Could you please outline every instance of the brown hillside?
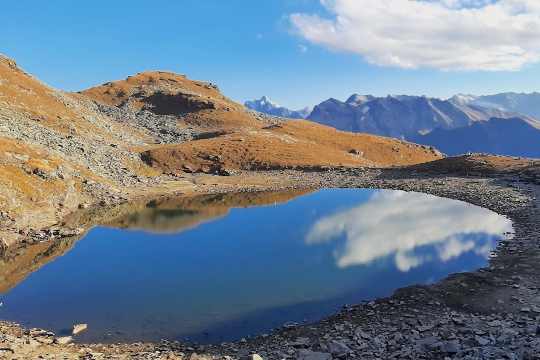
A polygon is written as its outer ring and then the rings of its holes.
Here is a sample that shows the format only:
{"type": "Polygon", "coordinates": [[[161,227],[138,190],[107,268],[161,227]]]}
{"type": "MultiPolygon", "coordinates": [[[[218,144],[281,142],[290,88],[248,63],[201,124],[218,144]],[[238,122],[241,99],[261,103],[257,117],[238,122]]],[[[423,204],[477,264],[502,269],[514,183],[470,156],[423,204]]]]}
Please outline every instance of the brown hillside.
{"type": "Polygon", "coordinates": [[[383,167],[415,164],[441,158],[443,156],[433,149],[401,141],[364,134],[355,134],[338,131],[334,129],[304,121],[290,121],[281,125],[224,135],[210,139],[195,141],[177,145],[160,146],[143,152],[142,157],[149,165],[166,173],[177,173],[181,171],[206,172],[219,172],[224,169],[258,170],[263,169],[296,168],[311,168],[339,166],[353,167],[358,166],[383,167]]]}
{"type": "Polygon", "coordinates": [[[515,158],[503,156],[479,154],[473,154],[454,157],[450,157],[422,164],[412,166],[409,168],[421,172],[454,173],[464,175],[471,172],[477,172],[485,174],[499,174],[520,172],[529,170],[540,169],[540,160],[521,158],[515,158]]]}
{"type": "Polygon", "coordinates": [[[3,107],[7,107],[26,115],[33,120],[47,126],[63,132],[69,132],[70,128],[68,120],[79,116],[69,109],[54,92],[54,91],[41,83],[17,67],[15,62],[7,58],[0,56],[0,102],[3,107]]]}
{"type": "Polygon", "coordinates": [[[245,112],[243,106],[233,102],[221,94],[218,88],[211,83],[189,80],[183,75],[160,71],[139,73],[124,80],[111,82],[85,90],[80,93],[101,103],[118,107],[127,107],[136,111],[145,110],[158,115],[168,115],[179,116],[184,124],[205,128],[230,128],[249,125],[256,126],[256,121],[249,114],[245,112]]]}
{"type": "Polygon", "coordinates": [[[420,173],[450,174],[474,176],[517,174],[521,177],[536,183],[540,183],[540,160],[532,159],[479,154],[474,154],[462,156],[451,157],[413,166],[408,168],[420,173]]]}
{"type": "Polygon", "coordinates": [[[66,136],[74,136],[79,135],[92,138],[102,138],[111,141],[115,140],[115,134],[131,133],[138,137],[142,137],[141,133],[125,127],[118,123],[108,121],[97,114],[83,103],[67,94],[60,92],[45,85],[19,68],[14,61],[0,55],[0,114],[8,117],[23,116],[24,120],[66,136]]]}

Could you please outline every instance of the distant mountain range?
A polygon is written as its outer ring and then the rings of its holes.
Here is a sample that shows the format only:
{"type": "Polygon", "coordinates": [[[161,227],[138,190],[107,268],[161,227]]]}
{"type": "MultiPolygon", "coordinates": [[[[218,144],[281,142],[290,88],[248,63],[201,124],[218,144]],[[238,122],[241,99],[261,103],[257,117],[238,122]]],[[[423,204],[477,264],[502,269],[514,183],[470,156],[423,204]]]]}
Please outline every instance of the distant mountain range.
{"type": "Polygon", "coordinates": [[[486,108],[496,109],[501,111],[519,113],[540,119],[540,93],[536,92],[527,94],[525,93],[517,93],[509,92],[507,93],[503,93],[485,96],[461,95],[457,95],[449,99],[453,102],[468,105],[474,105],[486,108]]]}
{"type": "MultiPolygon", "coordinates": [[[[294,118],[304,118],[345,131],[368,133],[402,139],[433,146],[448,154],[456,154],[470,152],[486,152],[517,156],[540,157],[540,121],[534,118],[540,119],[540,93],[523,94],[517,93],[503,93],[489,96],[458,95],[446,100],[421,96],[395,96],[379,97],[355,94],[349,97],[345,102],[332,98],[316,105],[308,115],[296,113],[294,118]]],[[[246,104],[250,108],[277,116],[292,117],[283,114],[293,113],[286,108],[268,105],[255,108],[246,104]],[[273,112],[264,111],[269,107],[273,112]]]]}
{"type": "Polygon", "coordinates": [[[392,137],[406,139],[416,138],[417,134],[426,134],[436,129],[452,129],[468,126],[479,121],[486,121],[493,117],[508,118],[518,115],[514,112],[505,111],[495,107],[482,107],[472,102],[458,101],[454,99],[445,100],[420,96],[409,96],[405,95],[381,97],[354,94],[344,102],[334,99],[328,99],[315,107],[307,119],[343,130],[355,132],[363,132],[392,137]]]}
{"type": "Polygon", "coordinates": [[[448,155],[456,155],[471,152],[476,152],[489,153],[501,155],[540,158],[540,122],[528,119],[516,117],[507,119],[497,118],[492,118],[487,121],[476,122],[469,126],[452,129],[444,129],[438,128],[427,134],[423,135],[418,134],[417,136],[409,139],[414,142],[435,147],[448,155]]]}
{"type": "Polygon", "coordinates": [[[264,96],[260,99],[251,101],[247,101],[244,103],[245,107],[252,110],[270,115],[275,116],[294,119],[305,119],[311,113],[311,109],[307,107],[301,110],[291,110],[285,107],[280,106],[271,101],[268,97],[264,96]]]}
{"type": "Polygon", "coordinates": [[[475,106],[457,104],[447,100],[415,96],[398,96],[376,97],[368,95],[359,95],[355,94],[344,102],[334,99],[329,99],[316,106],[307,119],[343,130],[355,132],[364,132],[391,137],[407,139],[418,134],[425,134],[436,128],[450,129],[460,127],[467,126],[476,121],[487,120],[493,116],[508,117],[497,109],[482,109],[475,106]]]}

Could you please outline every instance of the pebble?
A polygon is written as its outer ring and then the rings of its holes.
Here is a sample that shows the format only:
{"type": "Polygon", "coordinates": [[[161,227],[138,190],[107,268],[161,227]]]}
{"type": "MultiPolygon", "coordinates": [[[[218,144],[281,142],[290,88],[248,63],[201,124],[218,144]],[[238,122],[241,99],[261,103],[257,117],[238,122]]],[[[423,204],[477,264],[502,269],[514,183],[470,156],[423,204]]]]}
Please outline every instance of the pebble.
{"type": "Polygon", "coordinates": [[[64,336],[66,337],[62,337],[56,338],[56,343],[63,345],[71,343],[73,340],[72,336],[64,336]]]}
{"type": "Polygon", "coordinates": [[[72,331],[72,335],[76,335],[82,332],[87,330],[88,326],[87,324],[76,324],[75,326],[74,324],[72,331]]]}
{"type": "Polygon", "coordinates": [[[329,353],[317,352],[309,350],[301,350],[298,352],[297,359],[300,360],[332,360],[332,355],[329,353]]]}

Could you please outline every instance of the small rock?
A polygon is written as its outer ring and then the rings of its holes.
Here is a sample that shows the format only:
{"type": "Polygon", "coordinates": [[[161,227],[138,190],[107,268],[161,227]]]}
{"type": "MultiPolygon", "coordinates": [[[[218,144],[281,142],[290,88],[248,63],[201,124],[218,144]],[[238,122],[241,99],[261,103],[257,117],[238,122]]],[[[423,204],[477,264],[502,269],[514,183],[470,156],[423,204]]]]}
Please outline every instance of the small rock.
{"type": "Polygon", "coordinates": [[[66,337],[62,337],[56,338],[56,343],[62,345],[68,344],[72,342],[73,340],[72,336],[64,336],[66,337]]]}
{"type": "Polygon", "coordinates": [[[258,354],[251,354],[242,358],[244,360],[263,360],[263,358],[258,354]]]}
{"type": "Polygon", "coordinates": [[[316,352],[309,350],[300,350],[298,353],[297,359],[300,360],[332,360],[332,356],[330,353],[316,352]]]}
{"type": "Polygon", "coordinates": [[[358,327],[355,331],[355,336],[360,339],[370,339],[371,337],[371,336],[363,331],[361,327],[358,327]]]}
{"type": "Polygon", "coordinates": [[[483,337],[479,336],[475,336],[475,339],[480,346],[485,346],[489,344],[489,340],[483,337]]]}
{"type": "Polygon", "coordinates": [[[416,342],[416,346],[420,349],[431,349],[434,345],[438,343],[438,339],[437,338],[432,336],[433,337],[429,337],[417,340],[416,342]]]}
{"type": "Polygon", "coordinates": [[[461,346],[457,340],[455,340],[451,341],[443,342],[440,347],[441,351],[442,352],[448,354],[454,354],[458,353],[461,349],[461,346]]]}
{"type": "Polygon", "coordinates": [[[348,346],[341,342],[333,340],[328,343],[328,348],[330,352],[334,355],[338,356],[338,357],[351,353],[352,351],[348,346]]]}
{"type": "Polygon", "coordinates": [[[189,356],[189,360],[209,360],[209,358],[205,356],[196,354],[197,353],[193,353],[189,356]]]}
{"type": "Polygon", "coordinates": [[[536,335],[538,331],[538,326],[536,325],[529,325],[528,327],[527,325],[526,331],[527,333],[532,335],[536,335]]]}
{"type": "Polygon", "coordinates": [[[299,337],[301,338],[297,338],[295,341],[288,344],[290,346],[301,348],[302,347],[308,347],[310,344],[310,339],[305,337],[299,337]]]}
{"type": "Polygon", "coordinates": [[[86,330],[87,330],[88,326],[87,324],[76,324],[73,326],[72,335],[76,335],[86,330]]]}
{"type": "Polygon", "coordinates": [[[432,330],[435,327],[432,325],[427,325],[423,326],[420,326],[416,329],[420,332],[424,332],[432,330]]]}

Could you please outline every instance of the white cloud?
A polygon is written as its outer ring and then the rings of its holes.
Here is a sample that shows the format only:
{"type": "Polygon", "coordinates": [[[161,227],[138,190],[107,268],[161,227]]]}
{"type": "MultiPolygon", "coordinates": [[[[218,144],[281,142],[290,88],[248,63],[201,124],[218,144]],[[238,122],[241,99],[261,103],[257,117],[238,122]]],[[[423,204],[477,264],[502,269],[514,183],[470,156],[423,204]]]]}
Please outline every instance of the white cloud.
{"type": "Polygon", "coordinates": [[[320,0],[330,13],[330,17],[299,13],[289,16],[293,26],[303,38],[313,43],[335,49],[359,54],[373,64],[406,68],[428,67],[444,70],[517,70],[528,64],[540,61],[540,0],[320,0]]]}
{"type": "Polygon", "coordinates": [[[378,259],[393,256],[397,268],[402,271],[408,271],[432,259],[419,249],[423,247],[434,246],[435,255],[440,261],[445,262],[471,251],[481,256],[488,257],[493,239],[487,241],[478,237],[466,238],[461,235],[482,233],[495,236],[512,230],[511,221],[489,210],[458,201],[438,198],[427,194],[382,191],[378,191],[365,203],[355,208],[321,219],[315,223],[308,233],[306,240],[307,245],[334,241],[344,234],[346,239],[344,248],[335,254],[337,266],[343,268],[356,265],[367,264],[378,259]]]}

